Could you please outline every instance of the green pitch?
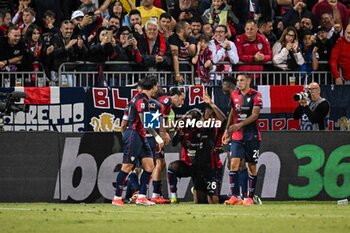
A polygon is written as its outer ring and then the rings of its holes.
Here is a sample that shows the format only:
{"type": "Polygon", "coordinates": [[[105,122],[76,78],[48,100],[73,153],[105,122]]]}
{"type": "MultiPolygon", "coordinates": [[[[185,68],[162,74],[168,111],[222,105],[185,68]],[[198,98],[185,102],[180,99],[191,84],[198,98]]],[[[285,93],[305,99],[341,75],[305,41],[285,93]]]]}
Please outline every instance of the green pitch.
{"type": "Polygon", "coordinates": [[[113,232],[154,233],[158,232],[167,233],[175,232],[180,233],[184,232],[199,233],[209,232],[216,233],[230,232],[235,233],[264,233],[286,233],[290,232],[297,233],[308,233],[312,232],[323,233],[350,232],[350,205],[339,206],[334,202],[266,202],[262,205],[255,206],[196,205],[184,202],[178,205],[160,205],[147,207],[132,205],[127,205],[123,207],[116,207],[109,204],[59,204],[37,203],[0,203],[0,233],[17,232],[38,232],[49,233],[62,232],[66,233],[75,232],[113,232]]]}

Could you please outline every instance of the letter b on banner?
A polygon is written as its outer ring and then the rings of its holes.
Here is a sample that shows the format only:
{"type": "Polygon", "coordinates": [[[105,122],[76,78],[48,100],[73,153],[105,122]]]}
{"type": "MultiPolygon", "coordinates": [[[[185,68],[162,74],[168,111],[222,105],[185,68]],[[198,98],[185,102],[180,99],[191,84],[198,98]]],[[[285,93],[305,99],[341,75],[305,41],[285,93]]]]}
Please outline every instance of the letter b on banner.
{"type": "MultiPolygon", "coordinates": [[[[61,200],[66,200],[70,197],[75,200],[83,200],[87,198],[93,190],[95,186],[96,179],[97,173],[97,166],[95,160],[91,155],[87,154],[78,154],[79,146],[81,138],[66,138],[62,161],[61,168],[61,200]],[[74,173],[78,167],[81,169],[81,178],[79,183],[75,188],[72,181],[74,173]]],[[[57,184],[56,186],[56,192],[57,190],[57,184]]]]}

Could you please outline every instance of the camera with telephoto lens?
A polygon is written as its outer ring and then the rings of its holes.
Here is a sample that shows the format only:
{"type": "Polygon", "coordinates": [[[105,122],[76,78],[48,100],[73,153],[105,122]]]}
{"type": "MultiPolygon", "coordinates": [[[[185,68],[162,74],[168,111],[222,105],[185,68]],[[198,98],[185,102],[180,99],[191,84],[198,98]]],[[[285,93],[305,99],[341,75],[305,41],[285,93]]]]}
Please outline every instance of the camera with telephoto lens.
{"type": "Polygon", "coordinates": [[[305,99],[309,99],[310,97],[310,93],[305,91],[302,92],[298,93],[296,93],[293,97],[294,101],[298,102],[299,101],[305,99]]]}
{"type": "Polygon", "coordinates": [[[0,93],[0,117],[2,117],[6,115],[10,115],[12,112],[15,113],[20,112],[18,111],[28,112],[29,109],[27,108],[30,106],[23,104],[19,104],[15,103],[20,101],[20,99],[25,98],[27,97],[26,93],[22,92],[17,92],[15,91],[11,93],[0,93]]]}

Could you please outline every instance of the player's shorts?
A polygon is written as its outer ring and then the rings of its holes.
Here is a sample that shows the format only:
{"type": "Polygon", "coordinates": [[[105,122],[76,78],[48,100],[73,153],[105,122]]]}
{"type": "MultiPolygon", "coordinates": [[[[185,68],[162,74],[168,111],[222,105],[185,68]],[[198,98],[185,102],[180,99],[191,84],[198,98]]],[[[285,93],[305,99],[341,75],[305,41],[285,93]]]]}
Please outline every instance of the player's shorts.
{"type": "Polygon", "coordinates": [[[182,160],[178,160],[171,162],[168,166],[168,170],[175,174],[178,178],[188,177],[192,177],[193,171],[192,165],[190,165],[184,161],[182,160]]]}
{"type": "Polygon", "coordinates": [[[164,151],[162,147],[162,150],[158,153],[156,153],[156,149],[157,149],[156,145],[157,145],[155,138],[153,136],[151,137],[147,137],[147,141],[149,142],[153,155],[153,158],[156,159],[164,159],[164,151]]]}
{"type": "Polygon", "coordinates": [[[193,177],[193,181],[195,190],[201,191],[207,194],[208,195],[218,195],[219,192],[218,191],[219,188],[215,171],[208,171],[206,172],[201,172],[201,174],[197,174],[193,177]]]}
{"type": "Polygon", "coordinates": [[[147,140],[142,138],[140,134],[136,131],[131,129],[128,129],[124,132],[123,137],[123,163],[130,163],[137,164],[137,161],[142,162],[140,161],[144,158],[153,158],[153,154],[150,146],[147,140]]]}
{"type": "Polygon", "coordinates": [[[245,141],[241,140],[241,141],[232,140],[231,143],[231,158],[237,158],[244,159],[247,163],[257,164],[259,156],[260,142],[259,140],[245,141]]]}

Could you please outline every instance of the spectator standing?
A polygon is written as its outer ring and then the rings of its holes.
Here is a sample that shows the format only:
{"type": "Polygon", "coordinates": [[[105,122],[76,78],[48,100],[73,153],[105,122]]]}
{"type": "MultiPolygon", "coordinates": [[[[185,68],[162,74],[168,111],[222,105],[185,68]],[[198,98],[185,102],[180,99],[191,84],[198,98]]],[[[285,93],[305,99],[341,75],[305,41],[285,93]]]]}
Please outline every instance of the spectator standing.
{"type": "Polygon", "coordinates": [[[321,20],[321,15],[326,12],[331,13],[334,17],[335,23],[341,23],[343,28],[344,27],[348,24],[348,14],[346,6],[337,0],[322,0],[324,1],[320,1],[316,4],[314,6],[312,9],[313,14],[316,16],[317,24],[318,25],[320,24],[321,20]]]}
{"type": "Polygon", "coordinates": [[[346,28],[344,32],[344,36],[340,37],[337,41],[335,45],[332,50],[331,55],[330,61],[331,71],[337,85],[348,84],[350,84],[350,23],[346,28]],[[338,66],[341,70],[341,75],[338,69],[338,66]]]}
{"type": "Polygon", "coordinates": [[[329,40],[327,37],[328,35],[327,28],[323,27],[324,26],[320,26],[316,29],[316,33],[315,40],[316,40],[315,45],[317,48],[319,56],[319,61],[323,62],[319,64],[318,70],[321,71],[330,71],[329,61],[331,53],[331,51],[336,42],[336,41],[339,37],[340,32],[336,33],[333,33],[332,37],[329,40]]]}
{"type": "Polygon", "coordinates": [[[303,17],[306,16],[312,20],[313,24],[315,24],[315,17],[307,8],[307,4],[302,0],[292,0],[290,5],[286,7],[286,11],[284,15],[283,16],[282,21],[285,27],[292,26],[293,26],[297,23],[300,22],[303,17]]]}
{"type": "MultiPolygon", "coordinates": [[[[31,7],[35,8],[36,14],[36,24],[41,27],[43,26],[43,22],[42,20],[44,17],[44,13],[48,10],[52,10],[55,14],[56,21],[55,22],[55,27],[59,27],[61,22],[64,20],[63,6],[67,5],[65,4],[72,1],[64,0],[31,0],[31,7]]],[[[72,12],[69,12],[69,16],[70,14],[72,12]]]]}
{"type": "Polygon", "coordinates": [[[214,34],[212,25],[208,23],[204,23],[202,27],[202,34],[203,34],[209,37],[210,38],[212,38],[214,34]]]}
{"type": "Polygon", "coordinates": [[[171,66],[171,53],[169,45],[163,35],[159,33],[157,20],[151,19],[145,24],[145,33],[143,39],[140,41],[138,41],[140,50],[142,55],[142,60],[147,69],[151,71],[169,70],[171,66]]]}
{"type": "MultiPolygon", "coordinates": [[[[40,69],[40,65],[43,55],[42,56],[44,47],[41,38],[40,28],[37,25],[33,24],[28,27],[28,28],[24,37],[24,39],[26,51],[24,55],[23,64],[23,70],[27,71],[31,71],[38,72],[40,69]]],[[[36,76],[33,74],[32,79],[31,77],[32,85],[34,85],[36,80],[36,76]]]]}
{"type": "Polygon", "coordinates": [[[97,32],[94,38],[94,40],[91,44],[89,48],[89,56],[93,62],[103,63],[107,61],[115,60],[117,56],[116,50],[115,45],[116,47],[116,40],[112,37],[108,35],[108,29],[103,27],[101,27],[97,32]]]}
{"type": "Polygon", "coordinates": [[[176,3],[174,9],[171,14],[172,16],[177,22],[183,20],[188,20],[193,18],[197,18],[200,16],[197,10],[196,10],[191,7],[193,0],[179,0],[177,5],[176,3]]]}
{"type": "Polygon", "coordinates": [[[272,54],[270,44],[265,36],[257,33],[258,31],[257,23],[253,20],[248,20],[245,25],[245,33],[236,37],[235,43],[240,61],[244,63],[236,68],[239,71],[263,71],[264,69],[263,65],[267,62],[272,60],[272,54]]]}
{"type": "MultiPolygon", "coordinates": [[[[60,32],[59,34],[53,37],[52,43],[54,50],[48,55],[53,57],[53,63],[51,66],[51,70],[57,72],[60,65],[65,62],[73,62],[79,60],[85,60],[88,51],[81,37],[76,38],[72,38],[74,26],[70,21],[66,20],[61,23],[60,32]]],[[[67,80],[69,87],[73,85],[73,78],[67,80]]],[[[55,79],[54,77],[51,78],[55,79]]]]}
{"type": "Polygon", "coordinates": [[[268,19],[264,19],[260,18],[258,23],[259,33],[264,35],[268,40],[270,44],[271,49],[272,47],[275,43],[277,41],[277,37],[276,36],[273,32],[273,24],[272,20],[268,19]]]}
{"type": "Polygon", "coordinates": [[[6,35],[7,31],[7,29],[10,25],[11,21],[11,15],[9,11],[7,10],[1,10],[0,13],[0,36],[2,36],[6,35]]]}
{"type": "Polygon", "coordinates": [[[134,37],[138,38],[142,36],[144,32],[143,33],[142,21],[141,14],[139,10],[135,9],[134,9],[130,11],[129,16],[131,29],[134,36],[134,37]]]}
{"type": "Polygon", "coordinates": [[[56,16],[54,12],[50,10],[48,10],[44,13],[43,17],[42,22],[43,20],[43,26],[41,27],[42,31],[42,34],[49,33],[53,35],[58,33],[59,31],[59,29],[55,26],[56,22],[56,16]]]}
{"type": "Polygon", "coordinates": [[[110,17],[114,16],[119,18],[121,21],[121,25],[124,26],[130,26],[129,18],[128,17],[125,10],[124,11],[123,5],[121,1],[117,0],[118,1],[114,1],[108,8],[109,15],[110,17]]]}
{"type": "Polygon", "coordinates": [[[162,33],[166,40],[168,40],[169,37],[174,34],[174,33],[171,27],[171,23],[172,19],[170,14],[166,12],[167,13],[163,13],[160,17],[159,26],[159,32],[162,33]]]}
{"type": "Polygon", "coordinates": [[[209,18],[209,22],[213,27],[214,28],[219,25],[225,25],[229,29],[227,38],[235,37],[237,33],[236,34],[236,30],[235,26],[240,22],[236,16],[233,12],[230,6],[225,3],[224,0],[213,0],[212,2],[212,6],[210,7],[209,18]]]}
{"type": "Polygon", "coordinates": [[[293,70],[291,71],[299,70],[300,65],[304,64],[304,59],[302,55],[301,51],[299,47],[298,37],[296,29],[293,27],[287,27],[283,32],[281,37],[274,45],[272,49],[273,53],[273,57],[272,61],[275,66],[280,70],[293,70]]]}
{"type": "Polygon", "coordinates": [[[202,29],[202,20],[199,18],[193,18],[191,21],[191,37],[195,38],[197,42],[198,42],[201,35],[202,29]]]}
{"type": "Polygon", "coordinates": [[[161,13],[162,14],[166,12],[163,9],[155,7],[153,4],[154,0],[142,0],[142,6],[136,7],[137,11],[138,9],[141,14],[142,20],[142,26],[144,26],[148,20],[152,18],[153,17],[157,18],[159,21],[161,13]]]}
{"type": "Polygon", "coordinates": [[[19,27],[21,31],[22,35],[24,35],[28,27],[35,22],[35,14],[36,14],[33,8],[27,7],[28,8],[24,8],[21,13],[22,19],[20,19],[17,21],[16,22],[15,17],[12,21],[13,24],[17,24],[19,27]],[[18,25],[17,23],[18,21],[18,25]]]}
{"type": "Polygon", "coordinates": [[[197,51],[196,55],[192,58],[192,64],[195,65],[196,73],[197,77],[199,77],[201,81],[202,84],[209,84],[210,78],[210,73],[209,75],[210,69],[211,71],[213,67],[212,58],[212,53],[209,48],[209,37],[205,35],[202,35],[199,39],[198,43],[197,44],[197,51]]]}
{"type": "Polygon", "coordinates": [[[23,14],[23,10],[26,8],[30,7],[31,3],[31,0],[19,0],[18,8],[16,13],[12,19],[12,24],[19,26],[23,24],[23,17],[22,19],[23,14]]]}
{"type": "Polygon", "coordinates": [[[321,16],[321,21],[320,26],[324,27],[326,29],[327,33],[327,38],[329,39],[335,34],[337,34],[337,37],[339,37],[340,32],[342,36],[342,34],[343,28],[339,21],[339,23],[335,23],[334,18],[332,14],[327,12],[324,12],[321,16]]]}
{"type": "Polygon", "coordinates": [[[17,64],[21,62],[25,51],[24,43],[20,40],[21,36],[20,29],[16,26],[10,26],[7,33],[7,37],[4,37],[0,38],[0,51],[1,49],[0,58],[0,70],[3,71],[17,71],[19,67],[17,67],[17,64]]]}
{"type": "Polygon", "coordinates": [[[318,61],[319,57],[318,52],[318,47],[315,46],[315,37],[313,33],[313,32],[306,30],[303,33],[302,38],[302,42],[300,47],[305,62],[300,67],[300,71],[304,71],[308,74],[312,74],[310,73],[318,69],[318,61]]]}
{"type": "Polygon", "coordinates": [[[237,64],[239,60],[239,58],[235,44],[231,41],[227,39],[228,35],[229,35],[227,26],[225,25],[218,25],[215,29],[214,40],[213,38],[210,42],[209,48],[212,53],[212,60],[216,68],[215,70],[217,74],[213,77],[216,80],[221,80],[223,76],[219,73],[221,72],[228,72],[232,71],[232,65],[237,64]],[[226,62],[230,62],[230,65],[221,64],[217,64],[217,63],[222,62],[226,62]]]}
{"type": "MultiPolygon", "coordinates": [[[[116,49],[117,55],[115,60],[120,61],[133,61],[139,64],[142,62],[142,56],[138,47],[138,40],[134,37],[132,35],[131,29],[125,26],[123,26],[119,29],[116,49]]],[[[118,65],[118,70],[132,70],[130,66],[128,65],[118,65]]]]}
{"type": "Polygon", "coordinates": [[[195,55],[196,51],[196,40],[190,36],[191,32],[191,27],[189,23],[185,21],[181,21],[177,23],[176,29],[176,33],[169,37],[169,42],[173,60],[173,66],[175,74],[175,81],[181,84],[185,81],[183,77],[180,72],[181,71],[189,70],[190,68],[187,64],[179,64],[179,62],[184,61],[190,61],[190,58],[195,55]]]}

